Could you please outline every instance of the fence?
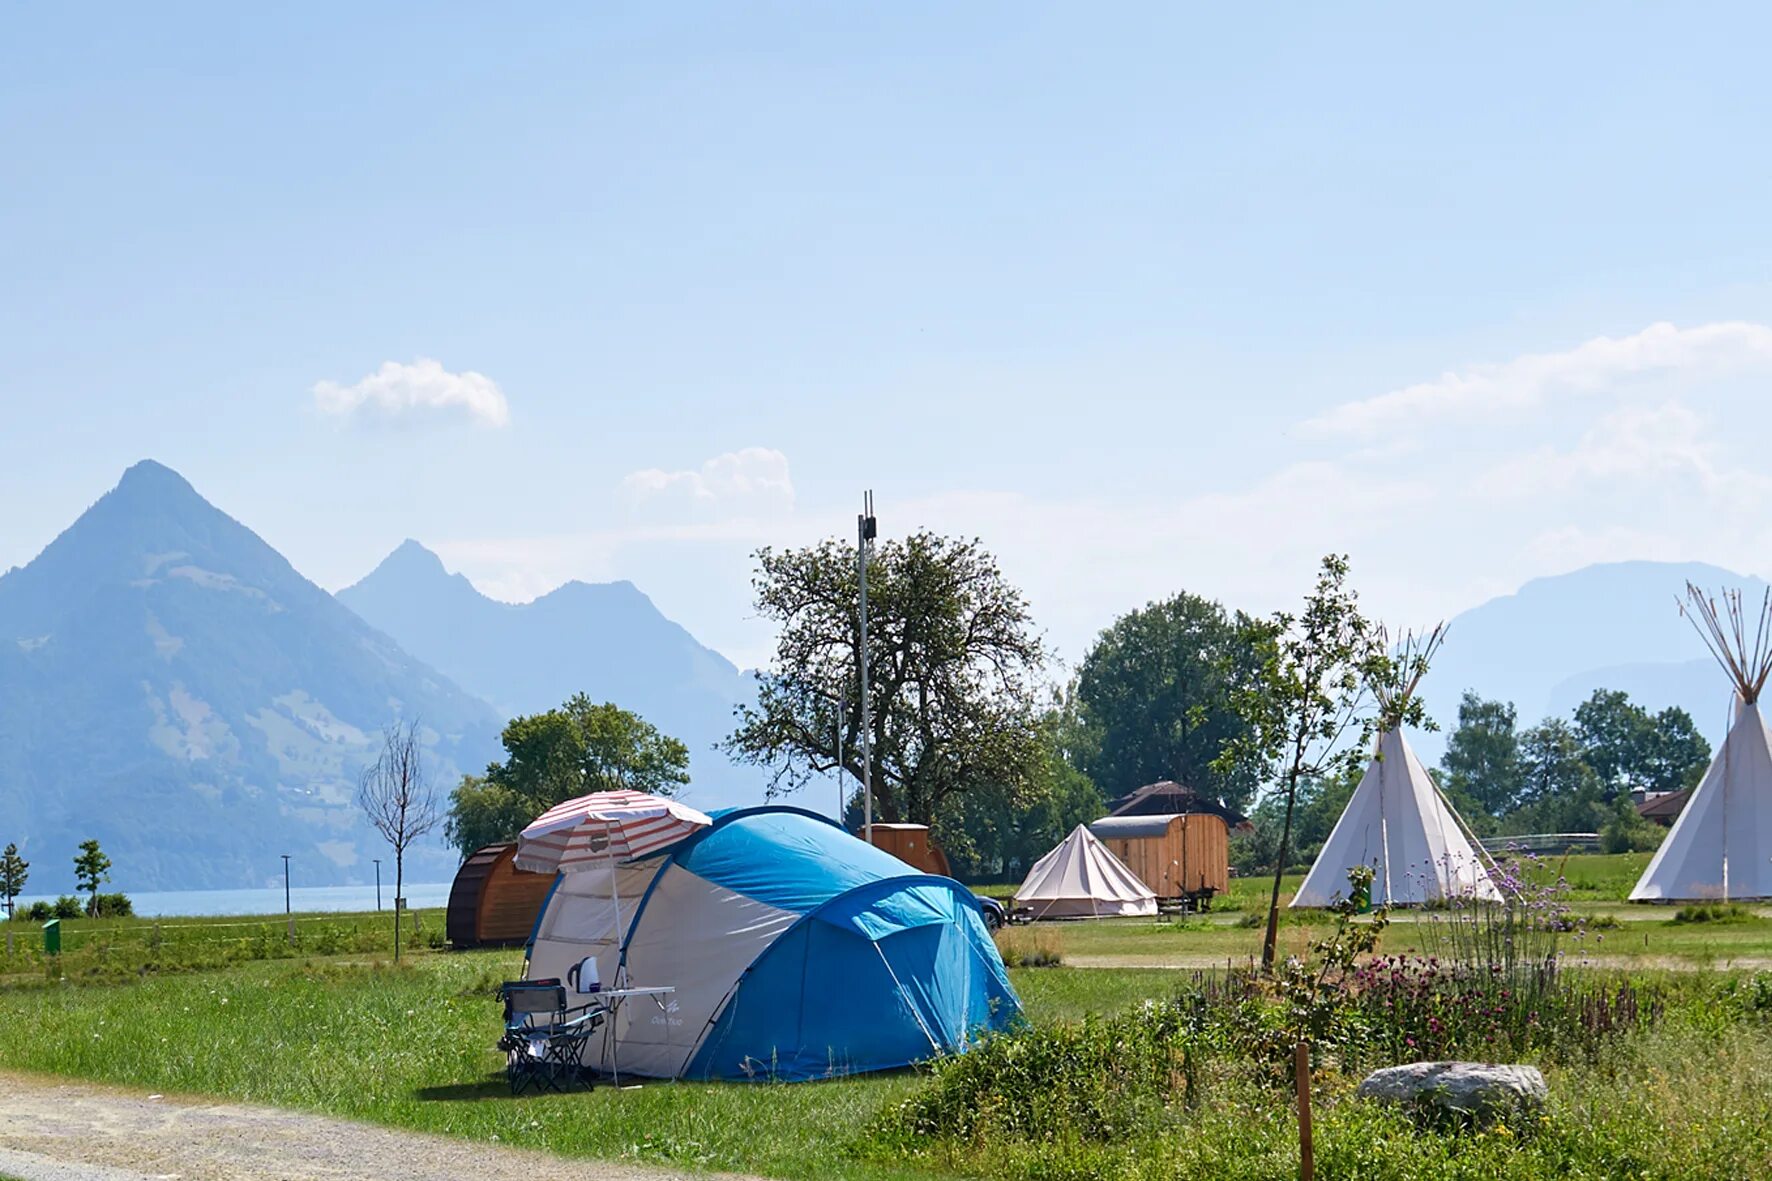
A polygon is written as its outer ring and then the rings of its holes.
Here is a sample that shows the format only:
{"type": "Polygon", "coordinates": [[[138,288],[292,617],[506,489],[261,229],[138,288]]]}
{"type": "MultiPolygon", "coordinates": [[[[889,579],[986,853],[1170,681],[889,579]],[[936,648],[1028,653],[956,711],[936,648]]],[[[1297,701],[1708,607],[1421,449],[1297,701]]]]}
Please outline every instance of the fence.
{"type": "Polygon", "coordinates": [[[1560,854],[1566,852],[1600,852],[1600,838],[1598,833],[1548,833],[1482,838],[1481,845],[1490,853],[1518,852],[1540,854],[1560,854]]]}

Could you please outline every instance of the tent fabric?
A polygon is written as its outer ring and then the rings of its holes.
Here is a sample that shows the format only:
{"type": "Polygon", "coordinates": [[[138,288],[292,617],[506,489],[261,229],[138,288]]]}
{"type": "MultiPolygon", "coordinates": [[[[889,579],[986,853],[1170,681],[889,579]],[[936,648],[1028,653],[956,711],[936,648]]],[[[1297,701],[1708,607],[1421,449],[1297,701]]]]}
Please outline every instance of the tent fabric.
{"type": "Polygon", "coordinates": [[[587,1065],[650,1077],[800,1080],[898,1066],[965,1048],[981,1031],[1005,1028],[1021,1011],[971,893],[948,879],[920,874],[813,813],[773,806],[716,813],[712,825],[660,855],[620,866],[619,888],[625,931],[617,938],[612,901],[590,874],[561,875],[530,947],[529,978],[557,977],[586,954],[597,954],[600,978],[611,981],[623,961],[629,983],[673,986],[664,1008],[639,999],[622,1004],[608,1038],[594,1037],[584,1053],[587,1065]],[[789,981],[786,963],[802,965],[789,981]]]}
{"type": "Polygon", "coordinates": [[[1490,877],[1485,862],[1465,834],[1454,813],[1398,728],[1381,734],[1377,752],[1290,905],[1298,908],[1325,907],[1348,894],[1347,872],[1356,865],[1371,865],[1375,872],[1371,896],[1373,905],[1419,904],[1457,896],[1500,902],[1502,895],[1490,877]]]}
{"type": "Polygon", "coordinates": [[[1772,897],[1772,736],[1757,705],[1737,699],[1735,718],[1713,761],[1629,896],[1632,901],[1756,899],[1772,897]]]}
{"type": "Polygon", "coordinates": [[[685,1073],[694,1078],[752,1078],[797,1081],[884,1069],[967,1048],[978,1031],[997,1028],[1018,1003],[969,891],[948,880],[919,875],[864,884],[807,915],[750,966],[685,1073]],[[870,1020],[856,1021],[858,1004],[872,1011],[870,1020]]]}
{"type": "Polygon", "coordinates": [[[1015,895],[1016,906],[1029,908],[1035,919],[1156,915],[1157,896],[1122,862],[1092,835],[1088,826],[1079,824],[1067,837],[1032,866],[1015,895]]]}

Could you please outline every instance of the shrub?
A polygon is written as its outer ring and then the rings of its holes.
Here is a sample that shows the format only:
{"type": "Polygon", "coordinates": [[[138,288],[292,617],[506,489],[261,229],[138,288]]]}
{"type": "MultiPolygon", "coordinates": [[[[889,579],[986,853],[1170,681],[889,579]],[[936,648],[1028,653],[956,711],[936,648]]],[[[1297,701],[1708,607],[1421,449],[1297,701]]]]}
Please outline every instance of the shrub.
{"type": "Polygon", "coordinates": [[[54,903],[52,917],[60,919],[72,919],[81,917],[84,913],[84,907],[78,898],[71,896],[61,896],[54,903]]]}
{"type": "Polygon", "coordinates": [[[1677,924],[1702,923],[1732,923],[1752,920],[1755,916],[1751,909],[1738,903],[1697,903],[1678,908],[1670,922],[1677,924]]]}
{"type": "Polygon", "coordinates": [[[89,900],[84,909],[84,913],[89,917],[112,918],[130,917],[134,915],[133,905],[127,895],[120,893],[101,893],[89,900]]]}
{"type": "Polygon", "coordinates": [[[987,1039],[967,1053],[938,1061],[927,1084],[902,1104],[887,1110],[879,1120],[879,1131],[961,1139],[990,1136],[1030,1140],[1070,1138],[1101,1142],[1120,1138],[1152,1119],[1174,1091],[1185,1085],[1187,1059],[1182,1012],[1178,1006],[1149,1004],[1115,1016],[1014,1031],[987,1039]]]}

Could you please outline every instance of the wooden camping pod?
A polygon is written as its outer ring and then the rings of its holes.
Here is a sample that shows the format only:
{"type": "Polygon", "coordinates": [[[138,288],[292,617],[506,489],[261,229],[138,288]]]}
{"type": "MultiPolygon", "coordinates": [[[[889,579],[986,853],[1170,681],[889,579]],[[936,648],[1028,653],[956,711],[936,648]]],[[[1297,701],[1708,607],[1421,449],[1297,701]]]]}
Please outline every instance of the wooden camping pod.
{"type": "Polygon", "coordinates": [[[1121,860],[1159,899],[1226,891],[1229,882],[1228,829],[1223,817],[1208,813],[1112,816],[1090,823],[1090,832],[1121,860]]]}
{"type": "Polygon", "coordinates": [[[872,827],[872,844],[894,855],[922,872],[943,876],[951,876],[948,860],[926,825],[902,823],[876,823],[872,827]]]}
{"type": "Polygon", "coordinates": [[[527,941],[551,887],[555,875],[518,870],[514,864],[516,843],[501,843],[482,847],[463,862],[454,879],[446,913],[446,935],[454,949],[521,945],[527,941]]]}

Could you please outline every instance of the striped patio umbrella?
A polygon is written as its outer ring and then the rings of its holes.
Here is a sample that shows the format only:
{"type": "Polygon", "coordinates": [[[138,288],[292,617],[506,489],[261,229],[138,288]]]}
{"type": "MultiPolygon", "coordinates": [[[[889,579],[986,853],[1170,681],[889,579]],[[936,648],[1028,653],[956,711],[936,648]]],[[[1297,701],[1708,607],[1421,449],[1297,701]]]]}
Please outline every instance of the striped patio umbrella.
{"type": "Polygon", "coordinates": [[[594,793],[563,802],[533,821],[520,834],[515,864],[520,869],[540,873],[571,872],[607,866],[645,855],[674,843],[711,824],[710,816],[676,801],[642,792],[622,790],[594,793]]]}

